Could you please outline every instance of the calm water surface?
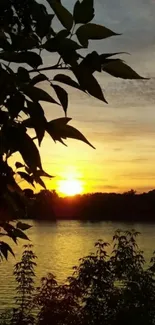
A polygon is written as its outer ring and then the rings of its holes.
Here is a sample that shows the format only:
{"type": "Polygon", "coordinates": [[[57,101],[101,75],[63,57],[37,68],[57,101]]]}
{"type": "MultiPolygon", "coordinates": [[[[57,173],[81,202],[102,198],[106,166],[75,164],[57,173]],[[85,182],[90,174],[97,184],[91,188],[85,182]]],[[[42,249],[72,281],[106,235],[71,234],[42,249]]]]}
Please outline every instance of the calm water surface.
{"type": "MultiPolygon", "coordinates": [[[[146,260],[148,260],[155,249],[155,224],[127,223],[102,222],[98,223],[85,223],[77,221],[58,221],[57,223],[45,222],[40,222],[28,221],[33,227],[27,231],[27,233],[34,247],[34,251],[38,257],[37,262],[36,274],[37,274],[36,282],[39,284],[39,279],[44,276],[49,272],[52,272],[61,283],[66,279],[66,277],[72,274],[72,267],[78,264],[78,259],[85,256],[94,250],[94,243],[99,239],[103,239],[111,243],[113,234],[116,229],[134,229],[142,233],[138,240],[141,249],[144,250],[146,260]]],[[[26,242],[21,240],[18,245],[12,245],[16,254],[16,258],[9,256],[8,262],[2,262],[0,265],[0,308],[1,310],[12,305],[12,300],[14,296],[14,289],[15,285],[13,275],[12,277],[13,269],[13,265],[20,259],[22,251],[22,246],[26,242]]]]}

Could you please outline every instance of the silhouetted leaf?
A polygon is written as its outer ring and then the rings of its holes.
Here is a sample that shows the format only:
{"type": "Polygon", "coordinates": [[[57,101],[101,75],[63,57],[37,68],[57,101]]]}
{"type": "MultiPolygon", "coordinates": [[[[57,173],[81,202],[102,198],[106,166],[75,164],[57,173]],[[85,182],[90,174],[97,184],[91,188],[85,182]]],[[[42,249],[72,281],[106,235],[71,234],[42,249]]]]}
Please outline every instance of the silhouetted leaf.
{"type": "Polygon", "coordinates": [[[113,56],[125,54],[130,54],[126,52],[115,52],[113,53],[104,53],[100,55],[101,63],[104,64],[105,60],[106,59],[113,56]]]}
{"type": "Polygon", "coordinates": [[[81,67],[79,68],[83,68],[84,66],[84,70],[86,67],[91,73],[91,74],[95,72],[96,71],[101,72],[102,68],[101,59],[99,54],[95,51],[93,51],[93,52],[87,55],[81,62],[79,66],[81,67]]]}
{"type": "Polygon", "coordinates": [[[5,106],[8,108],[9,114],[12,118],[18,117],[17,116],[19,115],[20,111],[24,111],[26,114],[25,110],[25,106],[24,105],[25,101],[25,97],[19,92],[17,92],[13,94],[7,99],[5,106]]]}
{"type": "Polygon", "coordinates": [[[66,125],[71,119],[72,118],[64,117],[62,118],[60,118],[52,120],[51,121],[47,123],[47,129],[46,129],[47,131],[55,142],[57,140],[59,141],[63,143],[64,145],[63,141],[61,141],[61,135],[60,137],[61,129],[63,132],[63,130],[66,125]]]}
{"type": "Polygon", "coordinates": [[[31,170],[36,170],[38,166],[41,170],[42,169],[40,155],[38,150],[35,144],[31,138],[25,131],[21,125],[16,124],[14,127],[10,127],[8,128],[4,131],[4,135],[8,145],[12,152],[14,152],[19,151],[24,161],[31,170]]]}
{"type": "Polygon", "coordinates": [[[30,118],[28,118],[22,121],[22,125],[27,128],[34,128],[32,121],[32,119],[30,118]]]}
{"type": "Polygon", "coordinates": [[[62,137],[65,138],[70,138],[82,141],[83,142],[84,142],[90,146],[94,149],[96,148],[86,139],[86,138],[80,131],[73,127],[69,125],[66,125],[64,132],[62,137]]]}
{"type": "Polygon", "coordinates": [[[13,233],[16,238],[20,238],[25,240],[29,240],[29,239],[25,233],[19,229],[17,228],[15,228],[13,233]]]}
{"type": "Polygon", "coordinates": [[[52,124],[55,129],[56,129],[57,123],[59,124],[59,128],[61,124],[62,127],[65,125],[70,121],[72,120],[72,118],[66,117],[62,117],[60,118],[54,119],[49,122],[48,123],[48,124],[52,124]]]}
{"type": "Polygon", "coordinates": [[[48,38],[46,42],[43,45],[43,49],[44,47],[47,51],[52,52],[56,52],[60,50],[60,48],[62,48],[65,46],[62,43],[70,33],[67,29],[64,29],[60,31],[53,37],[52,38],[48,38]]]}
{"type": "Polygon", "coordinates": [[[24,231],[30,229],[32,226],[22,222],[18,222],[16,225],[17,229],[18,227],[19,229],[24,231]]]}
{"type": "Polygon", "coordinates": [[[39,19],[36,26],[36,28],[37,34],[42,38],[47,35],[50,31],[51,23],[54,17],[54,14],[49,14],[47,15],[47,14],[43,16],[42,14],[42,20],[43,20],[41,24],[40,21],[39,19]]]}
{"type": "Polygon", "coordinates": [[[61,3],[56,0],[47,0],[53,10],[60,21],[61,23],[66,29],[71,30],[73,23],[73,18],[71,14],[61,3]]]}
{"type": "Polygon", "coordinates": [[[8,256],[8,252],[9,252],[14,256],[15,256],[10,246],[6,243],[2,241],[0,241],[0,251],[7,261],[8,256]]]}
{"type": "Polygon", "coordinates": [[[21,82],[29,82],[29,80],[30,80],[28,71],[24,68],[23,67],[19,67],[18,69],[17,76],[21,82]]]}
{"type": "Polygon", "coordinates": [[[54,89],[61,104],[64,110],[65,114],[66,114],[68,106],[68,94],[64,89],[57,85],[52,85],[52,86],[54,89]]]}
{"type": "Polygon", "coordinates": [[[64,30],[60,30],[55,36],[56,39],[60,41],[65,38],[68,37],[70,33],[67,29],[62,29],[64,30]]]}
{"type": "Polygon", "coordinates": [[[15,165],[17,169],[20,168],[24,167],[26,166],[19,162],[16,162],[15,165]]]}
{"type": "Polygon", "coordinates": [[[31,124],[34,128],[35,129],[39,144],[40,145],[44,136],[46,125],[46,119],[44,115],[44,111],[41,106],[38,102],[31,102],[27,100],[27,110],[31,118],[31,124]]]}
{"type": "Polygon", "coordinates": [[[38,177],[47,177],[51,178],[55,177],[51,175],[42,170],[38,170],[36,171],[35,171],[34,175],[38,177]]]}
{"type": "Polygon", "coordinates": [[[7,123],[9,116],[8,117],[8,112],[2,111],[0,111],[0,124],[3,124],[7,123]]]}
{"type": "Polygon", "coordinates": [[[103,26],[91,23],[90,23],[81,26],[77,29],[76,34],[79,41],[84,47],[88,47],[88,42],[90,39],[93,40],[98,40],[107,38],[113,36],[118,35],[120,35],[103,26]]]}
{"type": "Polygon", "coordinates": [[[32,172],[30,168],[26,166],[25,165],[25,170],[30,176],[32,173],[32,172]]]}
{"type": "Polygon", "coordinates": [[[0,38],[0,48],[1,48],[5,51],[9,51],[11,47],[10,43],[4,38],[0,38]]]}
{"type": "Polygon", "coordinates": [[[43,74],[39,74],[37,75],[31,79],[30,83],[29,84],[33,86],[38,83],[41,82],[48,80],[47,76],[46,76],[43,74]]]}
{"type": "Polygon", "coordinates": [[[32,175],[31,177],[29,174],[28,174],[24,172],[18,172],[18,173],[20,176],[22,178],[32,185],[33,186],[34,186],[33,181],[32,175]]]}
{"type": "Polygon", "coordinates": [[[54,141],[58,141],[63,143],[62,140],[63,139],[70,138],[79,140],[84,142],[93,148],[94,148],[90,143],[83,135],[82,133],[73,127],[66,124],[72,119],[68,118],[59,118],[61,119],[56,119],[49,122],[48,123],[47,128],[47,132],[50,134],[54,141]]]}
{"type": "Polygon", "coordinates": [[[64,38],[61,43],[61,45],[60,50],[63,51],[68,51],[77,50],[81,49],[81,47],[77,42],[73,40],[68,38],[64,38]]]}
{"type": "Polygon", "coordinates": [[[71,67],[76,66],[77,62],[81,56],[81,55],[74,50],[67,50],[66,48],[66,51],[64,47],[63,49],[59,51],[59,53],[63,60],[66,65],[70,65],[71,67]]]}
{"type": "Polygon", "coordinates": [[[46,189],[46,188],[45,184],[39,176],[34,176],[35,182],[39,184],[39,185],[45,189],[46,189]]]}
{"type": "Polygon", "coordinates": [[[76,24],[80,23],[85,24],[91,21],[94,17],[94,1],[92,0],[83,0],[81,3],[79,0],[75,3],[73,17],[76,24]]]}
{"type": "Polygon", "coordinates": [[[42,89],[36,87],[32,87],[30,84],[29,86],[25,86],[23,89],[25,94],[32,100],[35,102],[44,101],[60,105],[47,93],[47,92],[42,89]]]}
{"type": "Polygon", "coordinates": [[[43,49],[44,49],[50,52],[58,52],[59,49],[61,45],[60,46],[59,40],[58,42],[55,38],[51,37],[53,38],[49,38],[43,45],[43,49]]]}
{"type": "Polygon", "coordinates": [[[112,75],[112,76],[124,79],[146,79],[139,75],[130,67],[122,61],[118,59],[114,60],[109,60],[107,64],[105,64],[102,66],[102,70],[112,75]]]}
{"type": "Polygon", "coordinates": [[[59,53],[65,63],[71,65],[71,66],[75,66],[80,57],[81,58],[82,58],[80,54],[75,51],[81,48],[81,46],[74,41],[69,39],[63,39],[65,40],[61,41],[61,45],[59,49],[58,50],[59,53]]]}
{"type": "Polygon", "coordinates": [[[37,48],[39,44],[39,40],[37,35],[33,33],[30,35],[25,36],[18,33],[17,34],[13,33],[11,33],[11,39],[12,43],[11,48],[12,51],[24,51],[30,50],[34,48],[37,48]]]}
{"type": "Polygon", "coordinates": [[[55,75],[53,80],[56,81],[60,82],[75,88],[81,90],[81,91],[85,91],[85,90],[81,88],[79,84],[68,76],[63,74],[57,74],[56,77],[55,75]]]}
{"type": "Polygon", "coordinates": [[[10,62],[21,63],[26,63],[32,67],[34,68],[38,68],[38,66],[42,64],[42,60],[40,56],[36,53],[27,51],[28,52],[15,53],[17,52],[8,52],[0,53],[0,59],[10,62]]]}
{"type": "Polygon", "coordinates": [[[73,40],[66,38],[63,37],[62,39],[55,37],[56,38],[51,38],[44,43],[46,44],[43,44],[43,48],[50,52],[59,52],[61,54],[66,53],[69,57],[70,51],[75,51],[81,49],[81,47],[78,43],[73,40]]]}
{"type": "Polygon", "coordinates": [[[83,68],[78,67],[72,71],[74,72],[74,73],[82,89],[85,89],[89,94],[98,99],[107,103],[107,102],[104,96],[100,86],[98,82],[95,78],[91,73],[88,68],[81,67],[83,68]]]}

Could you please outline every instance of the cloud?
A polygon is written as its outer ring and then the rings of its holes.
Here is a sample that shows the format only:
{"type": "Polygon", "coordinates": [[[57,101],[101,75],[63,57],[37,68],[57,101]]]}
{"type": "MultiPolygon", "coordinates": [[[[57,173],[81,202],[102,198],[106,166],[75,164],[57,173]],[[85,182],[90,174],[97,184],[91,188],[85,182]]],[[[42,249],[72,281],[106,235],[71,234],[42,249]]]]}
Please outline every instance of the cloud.
{"type": "MultiPolygon", "coordinates": [[[[145,1],[143,0],[106,0],[102,1],[102,0],[95,1],[96,7],[96,20],[100,22],[108,25],[108,27],[114,28],[123,33],[123,37],[121,37],[117,40],[120,44],[124,43],[129,48],[141,48],[152,43],[154,33],[155,23],[154,16],[155,18],[155,7],[154,3],[150,0],[145,1]]],[[[116,40],[113,41],[116,42],[116,40]]]]}
{"type": "Polygon", "coordinates": [[[117,152],[120,152],[124,150],[120,147],[112,149],[117,152]]]}

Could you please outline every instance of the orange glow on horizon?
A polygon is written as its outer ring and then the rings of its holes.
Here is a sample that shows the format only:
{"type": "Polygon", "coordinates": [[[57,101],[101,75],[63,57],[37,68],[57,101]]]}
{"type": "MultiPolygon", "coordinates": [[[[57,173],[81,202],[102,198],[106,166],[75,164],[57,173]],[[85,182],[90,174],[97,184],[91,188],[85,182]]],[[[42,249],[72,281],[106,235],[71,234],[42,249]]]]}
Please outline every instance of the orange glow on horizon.
{"type": "Polygon", "coordinates": [[[75,195],[84,193],[84,182],[83,182],[81,173],[79,173],[78,168],[72,165],[68,166],[66,166],[66,168],[60,173],[59,177],[60,177],[56,185],[56,191],[57,191],[61,194],[59,195],[68,196],[73,196],[75,195]]]}
{"type": "Polygon", "coordinates": [[[80,180],[76,179],[66,179],[64,180],[59,180],[58,191],[64,195],[71,196],[78,195],[76,194],[81,194],[83,192],[83,188],[82,183],[80,180]]]}
{"type": "Polygon", "coordinates": [[[62,174],[61,172],[61,179],[58,180],[57,185],[57,189],[60,194],[69,196],[73,196],[78,194],[82,194],[84,192],[83,181],[81,180],[81,176],[78,172],[76,168],[72,166],[68,166],[62,174]]]}

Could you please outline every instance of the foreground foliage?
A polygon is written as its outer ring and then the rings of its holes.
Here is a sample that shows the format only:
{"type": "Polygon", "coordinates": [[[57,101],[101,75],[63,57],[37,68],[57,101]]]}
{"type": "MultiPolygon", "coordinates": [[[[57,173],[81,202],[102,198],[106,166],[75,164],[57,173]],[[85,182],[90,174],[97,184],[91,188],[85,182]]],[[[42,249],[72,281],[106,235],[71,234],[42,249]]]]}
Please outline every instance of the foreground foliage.
{"type": "MultiPolygon", "coordinates": [[[[68,99],[68,93],[65,89],[66,85],[86,94],[90,95],[107,104],[101,87],[96,78],[95,72],[102,73],[108,73],[115,77],[126,79],[143,79],[116,55],[121,53],[107,53],[99,54],[95,51],[89,52],[89,44],[91,40],[102,40],[119,34],[105,27],[92,22],[95,15],[93,0],[76,1],[72,14],[59,0],[45,0],[43,4],[33,0],[25,0],[23,6],[23,0],[0,0],[0,6],[0,182],[1,186],[0,191],[0,226],[2,230],[2,234],[11,237],[15,242],[19,238],[24,237],[23,230],[9,223],[18,216],[22,217],[26,212],[28,201],[19,185],[19,181],[23,179],[34,187],[38,184],[45,188],[42,177],[53,177],[44,171],[41,160],[39,149],[46,132],[50,135],[54,142],[58,141],[64,144],[64,139],[71,138],[79,140],[93,147],[81,132],[69,124],[71,118],[67,117],[68,99]],[[53,120],[47,120],[45,109],[43,102],[47,102],[51,110],[54,104],[64,109],[64,117],[53,120]],[[16,153],[20,154],[20,160],[13,166],[9,164],[9,158],[16,153]],[[45,62],[47,52],[50,60],[48,67],[45,62]]],[[[7,257],[8,252],[13,253],[10,247],[1,240],[0,245],[0,257],[7,257]]]]}
{"type": "Polygon", "coordinates": [[[136,240],[138,233],[133,230],[124,232],[117,230],[113,238],[113,243],[112,252],[109,244],[99,240],[95,245],[95,252],[86,257],[81,259],[78,267],[74,267],[74,272],[72,276],[68,278],[64,285],[58,284],[54,276],[49,274],[41,280],[41,284],[39,288],[34,288],[33,280],[34,276],[34,255],[30,247],[27,247],[23,254],[21,263],[16,264],[14,273],[17,281],[17,298],[16,296],[17,309],[14,310],[3,316],[3,320],[1,324],[9,325],[14,324],[35,325],[71,325],[75,324],[88,325],[103,325],[129,324],[138,325],[151,325],[155,324],[155,259],[154,254],[148,266],[145,263],[143,252],[138,248],[136,240]],[[21,317],[16,320],[15,315],[21,317]],[[109,256],[107,250],[111,252],[109,256]]]}

